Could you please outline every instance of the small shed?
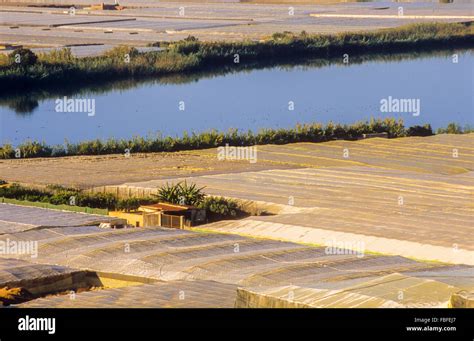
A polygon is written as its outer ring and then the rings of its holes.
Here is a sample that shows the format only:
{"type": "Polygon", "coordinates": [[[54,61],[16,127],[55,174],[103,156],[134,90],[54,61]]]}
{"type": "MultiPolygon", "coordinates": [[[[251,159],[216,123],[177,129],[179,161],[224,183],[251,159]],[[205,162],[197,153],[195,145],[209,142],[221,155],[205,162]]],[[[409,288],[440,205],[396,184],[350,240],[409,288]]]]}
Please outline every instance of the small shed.
{"type": "Polygon", "coordinates": [[[143,212],[143,226],[158,226],[178,228],[183,228],[198,225],[206,221],[206,213],[205,209],[201,209],[190,205],[181,205],[161,202],[156,204],[140,206],[139,211],[143,212]]]}

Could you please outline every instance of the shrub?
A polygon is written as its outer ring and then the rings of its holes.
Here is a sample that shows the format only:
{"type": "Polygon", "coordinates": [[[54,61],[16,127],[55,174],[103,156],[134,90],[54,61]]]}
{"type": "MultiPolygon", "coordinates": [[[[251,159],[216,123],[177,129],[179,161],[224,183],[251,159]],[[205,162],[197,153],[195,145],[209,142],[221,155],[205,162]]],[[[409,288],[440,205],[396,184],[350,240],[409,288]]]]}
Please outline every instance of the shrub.
{"type": "Polygon", "coordinates": [[[423,126],[420,126],[418,125],[410,127],[407,131],[407,136],[429,136],[433,135],[433,131],[432,130],[431,125],[427,124],[423,126]]]}
{"type": "Polygon", "coordinates": [[[51,154],[52,148],[48,146],[44,143],[40,143],[35,141],[27,141],[22,144],[19,145],[18,148],[20,152],[20,157],[25,158],[34,157],[51,156],[51,154]]]}
{"type": "Polygon", "coordinates": [[[124,45],[120,45],[113,48],[109,50],[104,53],[104,57],[111,58],[117,61],[124,61],[127,56],[131,57],[129,58],[135,57],[139,54],[138,50],[136,48],[124,45]]]}
{"type": "Polygon", "coordinates": [[[29,66],[36,64],[38,58],[37,57],[31,50],[23,48],[17,48],[9,54],[9,61],[11,65],[15,65],[24,67],[29,66]]]}
{"type": "Polygon", "coordinates": [[[114,195],[107,193],[92,193],[82,192],[78,190],[66,188],[59,186],[49,186],[44,189],[29,188],[18,184],[13,184],[8,187],[0,187],[0,197],[10,198],[20,200],[51,203],[57,205],[76,205],[82,207],[101,208],[114,209],[117,204],[117,200],[114,195]]]}
{"type": "Polygon", "coordinates": [[[446,128],[439,128],[437,131],[438,134],[461,134],[463,133],[463,129],[457,124],[453,122],[450,122],[446,128]]]}
{"type": "Polygon", "coordinates": [[[186,181],[175,184],[167,184],[158,189],[158,195],[153,195],[161,201],[167,202],[175,204],[188,205],[199,205],[203,200],[205,196],[202,191],[205,187],[199,188],[194,184],[188,185],[186,181]]]}
{"type": "Polygon", "coordinates": [[[213,214],[221,216],[230,217],[234,218],[243,213],[239,208],[238,203],[234,200],[228,199],[221,197],[210,196],[205,198],[204,198],[202,202],[197,206],[200,208],[206,209],[207,212],[213,214]]]}
{"type": "Polygon", "coordinates": [[[54,49],[47,53],[42,53],[38,54],[38,59],[40,62],[44,62],[52,64],[64,64],[71,63],[73,62],[75,58],[73,54],[72,53],[70,48],[64,48],[60,49],[54,49]]]}
{"type": "Polygon", "coordinates": [[[79,193],[76,198],[76,205],[82,207],[101,208],[114,209],[117,205],[117,198],[113,194],[109,193],[79,193]]]}
{"type": "Polygon", "coordinates": [[[15,154],[15,152],[12,145],[10,144],[5,144],[1,146],[0,147],[0,158],[5,159],[7,159],[14,158],[15,154]]]}
{"type": "Polygon", "coordinates": [[[115,209],[117,210],[121,210],[127,212],[129,212],[137,210],[140,206],[152,204],[157,202],[157,199],[151,198],[129,198],[125,199],[119,199],[117,202],[115,209]]]}

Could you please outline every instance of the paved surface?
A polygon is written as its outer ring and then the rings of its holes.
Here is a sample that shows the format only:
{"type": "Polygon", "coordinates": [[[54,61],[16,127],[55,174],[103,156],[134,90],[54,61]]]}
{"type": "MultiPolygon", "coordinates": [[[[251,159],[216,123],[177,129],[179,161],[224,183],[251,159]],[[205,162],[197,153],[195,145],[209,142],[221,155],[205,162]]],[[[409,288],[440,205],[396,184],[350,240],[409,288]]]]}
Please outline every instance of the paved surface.
{"type": "MultiPolygon", "coordinates": [[[[84,5],[96,3],[92,0],[79,2],[73,1],[78,7],[74,15],[69,15],[66,8],[9,6],[8,2],[2,2],[0,8],[0,42],[37,46],[47,46],[58,47],[74,44],[101,44],[108,46],[123,44],[141,46],[158,41],[180,40],[192,34],[202,40],[223,40],[264,39],[276,32],[289,31],[293,32],[328,33],[368,30],[395,27],[415,22],[458,22],[474,20],[474,13],[472,3],[457,2],[452,4],[422,3],[403,3],[403,16],[398,15],[399,3],[343,3],[327,5],[323,4],[265,4],[243,3],[189,3],[142,1],[131,0],[119,2],[128,8],[121,11],[93,11],[81,9],[84,5]]],[[[41,6],[49,5],[70,4],[70,1],[40,1],[41,6]]],[[[89,51],[83,46],[81,55],[94,55],[94,47],[89,51]]]]}

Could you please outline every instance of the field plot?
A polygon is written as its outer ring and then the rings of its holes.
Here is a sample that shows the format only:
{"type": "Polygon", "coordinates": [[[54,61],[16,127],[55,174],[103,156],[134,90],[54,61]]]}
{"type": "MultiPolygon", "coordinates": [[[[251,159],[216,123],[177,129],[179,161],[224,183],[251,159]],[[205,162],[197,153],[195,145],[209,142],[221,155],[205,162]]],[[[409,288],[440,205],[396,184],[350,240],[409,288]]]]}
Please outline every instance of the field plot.
{"type": "Polygon", "coordinates": [[[105,216],[93,215],[60,211],[49,210],[40,208],[26,207],[4,204],[0,204],[0,236],[4,234],[19,232],[51,226],[57,227],[74,226],[97,225],[101,222],[107,222],[113,220],[113,218],[105,216]]]}
{"type": "Polygon", "coordinates": [[[255,164],[250,164],[246,161],[218,162],[216,158],[215,149],[214,153],[200,152],[153,153],[145,154],[133,154],[131,158],[126,158],[122,155],[84,156],[78,157],[50,158],[44,158],[13,160],[0,160],[0,171],[3,179],[12,182],[18,182],[26,184],[36,184],[40,185],[57,184],[87,188],[113,184],[117,185],[132,181],[134,182],[155,179],[167,179],[198,174],[210,174],[281,168],[294,168],[290,165],[277,165],[261,161],[255,164]]]}
{"type": "MultiPolygon", "coordinates": [[[[229,307],[236,303],[251,306],[254,298],[250,297],[242,304],[242,296],[237,300],[237,289],[255,291],[254,287],[273,293],[284,287],[291,291],[305,290],[311,292],[337,293],[340,299],[330,306],[348,307],[391,306],[445,306],[453,293],[463,290],[471,290],[474,286],[473,267],[462,265],[453,266],[436,263],[425,263],[397,256],[385,256],[356,254],[343,249],[333,253],[322,247],[307,246],[293,243],[252,238],[229,234],[206,233],[160,228],[137,228],[118,230],[111,230],[88,227],[54,227],[2,235],[2,239],[17,243],[35,239],[38,243],[37,258],[32,258],[28,255],[8,255],[22,260],[0,259],[10,269],[12,262],[24,262],[22,271],[18,268],[19,274],[8,281],[25,277],[40,278],[50,273],[55,274],[70,268],[80,269],[88,274],[96,274],[98,290],[76,294],[73,301],[69,295],[48,297],[34,301],[24,306],[47,307],[229,307]],[[116,280],[142,282],[114,288],[105,286],[101,289],[100,281],[107,276],[116,280]],[[396,299],[399,290],[406,290],[408,294],[405,300],[396,299]],[[436,290],[427,294],[426,287],[436,290]],[[55,268],[46,265],[55,263],[55,268]]],[[[261,303],[257,306],[270,306],[275,303],[261,303]]],[[[310,305],[323,305],[315,299],[310,305]]],[[[51,211],[51,216],[57,215],[61,219],[59,212],[51,211]]]]}
{"type": "Polygon", "coordinates": [[[77,294],[74,300],[66,296],[58,296],[39,299],[17,306],[23,308],[42,308],[46,307],[57,308],[172,308],[233,308],[235,304],[235,298],[236,286],[210,281],[173,281],[171,282],[162,282],[151,284],[113,289],[85,292],[77,294]]]}
{"type": "MultiPolygon", "coordinates": [[[[363,242],[368,250],[425,259],[457,263],[474,264],[472,216],[473,212],[474,174],[473,133],[464,136],[440,135],[426,138],[376,139],[355,142],[339,141],[318,144],[304,143],[279,146],[258,146],[258,161],[305,168],[197,176],[172,180],[176,182],[184,179],[206,187],[206,193],[259,202],[263,207],[278,215],[257,217],[206,226],[207,229],[301,242],[326,245],[334,240],[344,242],[363,242]],[[349,157],[344,157],[344,150],[349,152],[349,157]]],[[[157,188],[170,180],[154,180],[140,183],[128,183],[121,186],[108,186],[99,190],[121,194],[144,195],[156,192],[157,188]]]]}
{"type": "Polygon", "coordinates": [[[19,288],[27,291],[24,299],[31,299],[45,295],[68,291],[81,289],[86,290],[92,287],[100,285],[100,281],[95,273],[70,268],[56,265],[40,264],[34,264],[30,262],[16,259],[0,258],[0,307],[3,297],[2,290],[19,288]]]}

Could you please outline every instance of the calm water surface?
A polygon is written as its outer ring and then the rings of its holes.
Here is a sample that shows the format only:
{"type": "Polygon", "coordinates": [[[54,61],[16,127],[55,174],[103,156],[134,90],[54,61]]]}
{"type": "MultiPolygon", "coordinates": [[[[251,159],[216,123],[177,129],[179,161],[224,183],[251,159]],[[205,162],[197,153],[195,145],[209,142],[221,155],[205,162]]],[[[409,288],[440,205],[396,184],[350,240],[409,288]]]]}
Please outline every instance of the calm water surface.
{"type": "Polygon", "coordinates": [[[107,89],[99,91],[88,91],[73,95],[61,91],[37,99],[32,95],[23,97],[34,104],[20,105],[8,97],[0,99],[1,131],[0,142],[17,144],[29,139],[43,141],[49,144],[62,144],[65,139],[71,142],[100,138],[126,138],[150,135],[160,132],[164,135],[179,136],[185,131],[201,132],[214,128],[220,130],[234,128],[257,131],[262,128],[289,128],[298,123],[321,122],[351,123],[373,117],[399,117],[404,119],[406,125],[430,123],[435,128],[446,126],[450,122],[456,122],[462,126],[474,124],[474,50],[458,52],[458,63],[453,63],[452,53],[437,53],[414,58],[387,60],[376,60],[360,63],[311,66],[278,67],[226,74],[191,78],[184,82],[171,84],[156,81],[136,84],[126,89],[107,89]],[[55,99],[64,97],[95,99],[96,113],[92,117],[85,113],[64,113],[55,111],[55,99]],[[380,109],[380,101],[390,96],[395,99],[420,99],[420,115],[415,117],[412,113],[383,113],[380,109]],[[289,110],[289,101],[294,102],[294,111],[289,110]],[[185,110],[181,111],[178,104],[184,102],[185,110]]]}

